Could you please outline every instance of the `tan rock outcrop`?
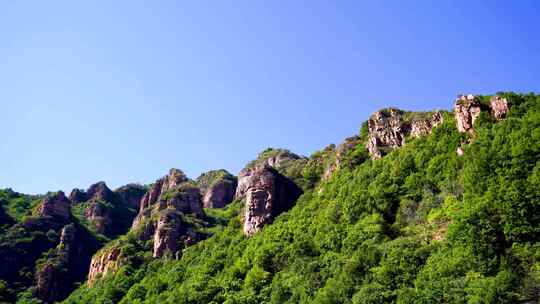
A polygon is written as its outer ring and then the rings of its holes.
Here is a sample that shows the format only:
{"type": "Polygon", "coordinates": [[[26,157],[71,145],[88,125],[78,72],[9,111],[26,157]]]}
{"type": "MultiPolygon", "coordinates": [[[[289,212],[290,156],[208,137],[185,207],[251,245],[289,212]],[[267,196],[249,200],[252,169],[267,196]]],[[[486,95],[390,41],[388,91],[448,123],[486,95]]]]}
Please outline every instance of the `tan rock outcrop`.
{"type": "Polygon", "coordinates": [[[462,95],[456,99],[454,107],[454,112],[456,120],[457,128],[459,132],[473,132],[473,126],[476,120],[479,116],[482,110],[482,105],[478,99],[473,95],[466,95],[468,96],[462,95]]]}
{"type": "Polygon", "coordinates": [[[443,116],[441,112],[436,112],[428,118],[413,118],[407,121],[405,119],[405,112],[395,108],[390,108],[376,112],[368,120],[368,133],[367,148],[369,153],[373,159],[379,159],[385,154],[392,150],[405,145],[405,138],[410,135],[417,137],[423,136],[431,133],[432,129],[443,122],[443,116]]]}
{"type": "Polygon", "coordinates": [[[118,269],[121,265],[123,260],[124,260],[121,256],[121,252],[120,248],[114,246],[111,248],[107,248],[103,249],[93,256],[90,265],[88,276],[88,285],[91,286],[96,279],[101,276],[102,277],[111,271],[118,269]]]}
{"type": "Polygon", "coordinates": [[[505,117],[507,113],[509,110],[509,104],[506,98],[505,98],[498,96],[492,96],[490,102],[491,112],[493,116],[496,120],[500,120],[505,117]]]}
{"type": "Polygon", "coordinates": [[[38,209],[38,215],[42,216],[46,216],[56,218],[65,221],[69,220],[71,216],[70,206],[71,202],[69,200],[62,191],[60,191],[52,195],[50,195],[43,199],[38,209]]]}

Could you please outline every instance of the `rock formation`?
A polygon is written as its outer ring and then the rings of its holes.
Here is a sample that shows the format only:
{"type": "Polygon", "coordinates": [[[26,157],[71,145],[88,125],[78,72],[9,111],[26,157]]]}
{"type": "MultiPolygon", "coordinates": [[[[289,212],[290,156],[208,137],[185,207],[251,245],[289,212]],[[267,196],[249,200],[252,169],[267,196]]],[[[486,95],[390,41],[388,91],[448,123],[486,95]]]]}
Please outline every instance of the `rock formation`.
{"type": "Polygon", "coordinates": [[[158,258],[163,256],[167,252],[175,256],[181,249],[180,238],[183,230],[181,216],[179,213],[169,208],[160,214],[156,229],[154,236],[153,257],[158,258]]]}
{"type": "Polygon", "coordinates": [[[70,206],[71,202],[69,200],[62,191],[56,193],[48,196],[44,198],[38,210],[38,214],[43,217],[51,217],[59,219],[64,221],[68,221],[71,216],[70,206]]]}
{"type": "Polygon", "coordinates": [[[389,108],[375,113],[368,119],[368,133],[367,148],[373,160],[380,158],[385,154],[394,149],[405,145],[405,138],[410,135],[417,137],[429,134],[434,127],[442,123],[443,119],[442,113],[437,112],[428,117],[412,118],[409,120],[405,120],[405,112],[395,108],[389,108]]]}
{"type": "Polygon", "coordinates": [[[86,270],[92,254],[96,251],[98,244],[91,240],[91,236],[77,228],[76,224],[72,223],[63,227],[61,232],[60,241],[56,247],[46,255],[47,257],[38,268],[36,274],[36,296],[46,303],[52,303],[63,299],[70,293],[73,281],[79,281],[83,280],[86,274],[86,270]]]}
{"type": "Polygon", "coordinates": [[[160,196],[168,191],[181,184],[188,181],[187,177],[181,170],[172,168],[170,170],[168,175],[156,181],[148,191],[143,197],[140,202],[140,211],[142,211],[149,206],[155,204],[160,196]]]}
{"type": "Polygon", "coordinates": [[[95,280],[100,276],[104,276],[111,271],[117,270],[122,263],[124,259],[121,255],[121,250],[117,247],[113,246],[110,248],[105,248],[101,250],[95,255],[92,257],[88,274],[88,285],[91,286],[95,280]]]}
{"type": "Polygon", "coordinates": [[[489,104],[482,103],[478,97],[470,94],[468,95],[461,95],[455,100],[454,111],[458,131],[463,133],[465,132],[474,133],[473,127],[475,122],[482,111],[489,112],[495,120],[499,120],[505,117],[509,109],[509,105],[508,100],[500,96],[492,96],[489,104]]]}
{"type": "Polygon", "coordinates": [[[79,203],[87,201],[88,199],[85,191],[77,188],[76,188],[72,190],[69,196],[69,199],[74,203],[79,203]]]}
{"type": "Polygon", "coordinates": [[[91,201],[86,209],[85,208],[84,214],[85,218],[93,224],[96,232],[103,234],[107,234],[111,228],[113,221],[109,211],[105,205],[99,201],[91,201]]]}
{"type": "Polygon", "coordinates": [[[236,193],[245,199],[244,224],[243,230],[246,235],[252,235],[260,230],[263,226],[272,222],[275,217],[292,206],[298,197],[301,195],[302,191],[296,184],[281,174],[270,166],[264,165],[251,170],[244,171],[240,177],[243,191],[236,193]]]}
{"type": "Polygon", "coordinates": [[[137,210],[139,210],[142,197],[146,194],[146,190],[143,186],[136,184],[129,184],[116,189],[114,192],[128,207],[137,210]]]}
{"type": "MultiPolygon", "coordinates": [[[[275,149],[269,148],[259,154],[257,158],[248,164],[245,168],[241,170],[238,176],[238,181],[235,196],[236,199],[243,199],[249,186],[248,181],[250,176],[255,172],[267,167],[274,168],[282,174],[286,176],[285,172],[294,165],[307,163],[307,158],[298,155],[284,149],[275,149]]],[[[287,175],[291,180],[294,176],[287,175]]]]}
{"type": "Polygon", "coordinates": [[[237,178],[225,170],[214,170],[202,174],[197,179],[197,184],[199,187],[201,192],[203,205],[206,208],[223,208],[234,199],[237,183],[237,178]]]}
{"type": "MultiPolygon", "coordinates": [[[[343,158],[350,150],[355,148],[359,142],[360,137],[356,136],[345,138],[344,142],[339,145],[335,151],[333,160],[329,163],[324,172],[322,178],[324,180],[328,180],[335,171],[340,168],[342,164],[343,158]]],[[[334,146],[330,146],[326,149],[333,147],[334,146]]]]}
{"type": "Polygon", "coordinates": [[[60,299],[62,294],[65,293],[61,286],[66,276],[64,268],[68,267],[73,244],[75,239],[75,226],[71,224],[66,226],[62,229],[60,242],[55,251],[54,263],[52,263],[51,259],[47,260],[41,269],[38,270],[36,274],[36,294],[38,298],[47,303],[50,303],[60,299]]]}
{"type": "Polygon", "coordinates": [[[490,102],[491,112],[493,116],[496,120],[499,120],[505,117],[509,109],[509,104],[506,98],[503,98],[497,95],[492,97],[491,98],[490,102]]]}
{"type": "Polygon", "coordinates": [[[482,110],[482,104],[475,96],[471,95],[461,95],[456,99],[454,107],[454,111],[456,119],[457,128],[459,132],[473,132],[473,126],[476,120],[479,116],[482,110]]]}
{"type": "Polygon", "coordinates": [[[108,188],[105,182],[101,181],[91,185],[86,192],[87,199],[90,199],[104,201],[113,201],[114,199],[114,195],[112,191],[108,188]]]}

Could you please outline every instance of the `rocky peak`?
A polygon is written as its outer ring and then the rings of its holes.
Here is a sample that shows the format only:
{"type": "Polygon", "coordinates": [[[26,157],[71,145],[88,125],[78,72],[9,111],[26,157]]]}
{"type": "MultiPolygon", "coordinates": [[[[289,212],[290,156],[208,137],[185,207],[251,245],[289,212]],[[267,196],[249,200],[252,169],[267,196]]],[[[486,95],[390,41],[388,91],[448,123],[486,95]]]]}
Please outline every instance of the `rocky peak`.
{"type": "Polygon", "coordinates": [[[489,104],[482,103],[478,97],[470,94],[468,95],[459,95],[455,102],[454,111],[458,131],[463,133],[465,132],[474,133],[473,127],[475,122],[480,115],[480,113],[484,111],[489,112],[497,121],[505,117],[509,109],[509,104],[506,98],[499,96],[492,96],[489,104]]]}
{"type": "Polygon", "coordinates": [[[273,168],[269,166],[263,166],[249,172],[249,175],[244,175],[242,178],[245,190],[242,194],[245,199],[244,224],[243,230],[246,235],[252,235],[260,230],[263,226],[272,222],[275,217],[292,206],[296,200],[301,195],[302,190],[293,182],[273,168]]]}
{"type": "Polygon", "coordinates": [[[98,200],[105,201],[111,201],[114,199],[114,195],[112,191],[108,188],[105,182],[101,181],[90,186],[86,193],[88,199],[98,200]]]}
{"type": "Polygon", "coordinates": [[[223,208],[234,199],[237,183],[237,178],[225,170],[221,169],[222,170],[214,170],[202,174],[197,179],[197,184],[199,187],[201,192],[203,205],[206,208],[223,208]]]}
{"type": "Polygon", "coordinates": [[[114,194],[107,186],[105,182],[101,181],[90,186],[87,191],[76,188],[72,190],[69,197],[72,202],[77,203],[85,202],[91,200],[112,201],[114,198],[114,194]]]}
{"type": "Polygon", "coordinates": [[[474,123],[479,116],[482,110],[482,105],[478,98],[473,95],[459,95],[455,102],[454,109],[458,131],[461,132],[472,132],[474,123]]]}
{"type": "Polygon", "coordinates": [[[142,185],[136,184],[129,184],[119,188],[114,191],[127,206],[136,210],[140,209],[140,202],[142,198],[146,193],[146,189],[142,185]]]}
{"type": "Polygon", "coordinates": [[[244,198],[247,190],[249,177],[255,172],[267,167],[273,168],[281,172],[287,171],[288,168],[299,162],[307,162],[307,157],[300,156],[285,149],[280,149],[268,148],[259,154],[257,158],[244,167],[239,173],[237,185],[235,193],[235,198],[240,199],[244,198]]]}
{"type": "Polygon", "coordinates": [[[183,183],[188,181],[188,179],[182,171],[178,169],[173,168],[169,170],[169,174],[157,180],[146,193],[145,193],[140,202],[140,212],[146,208],[151,205],[155,204],[160,196],[170,190],[183,183]]]}
{"type": "Polygon", "coordinates": [[[71,192],[69,196],[69,199],[74,203],[80,203],[86,201],[87,201],[86,191],[76,188],[74,188],[71,192]]]}
{"type": "Polygon", "coordinates": [[[140,210],[133,223],[132,227],[140,238],[144,240],[150,239],[156,232],[157,224],[154,215],[166,209],[193,215],[201,218],[205,215],[202,208],[201,195],[200,190],[193,181],[188,180],[180,170],[172,169],[168,175],[156,181],[144,196],[141,201],[140,210]]]}
{"type": "Polygon", "coordinates": [[[56,218],[66,221],[70,219],[71,216],[70,207],[71,202],[69,200],[62,191],[60,191],[52,195],[49,195],[44,198],[38,209],[38,213],[40,216],[44,216],[56,218]]]}
{"type": "Polygon", "coordinates": [[[496,120],[499,120],[505,117],[509,109],[509,104],[506,98],[500,97],[502,96],[495,96],[491,97],[490,102],[491,112],[493,116],[496,120]]]}
{"type": "Polygon", "coordinates": [[[374,113],[368,120],[368,135],[367,148],[373,160],[380,158],[389,151],[402,146],[405,144],[405,138],[409,135],[417,137],[429,134],[434,127],[442,123],[443,119],[442,113],[438,112],[431,114],[428,118],[425,113],[410,113],[394,108],[389,108],[374,113]],[[410,118],[405,116],[412,116],[410,118]]]}

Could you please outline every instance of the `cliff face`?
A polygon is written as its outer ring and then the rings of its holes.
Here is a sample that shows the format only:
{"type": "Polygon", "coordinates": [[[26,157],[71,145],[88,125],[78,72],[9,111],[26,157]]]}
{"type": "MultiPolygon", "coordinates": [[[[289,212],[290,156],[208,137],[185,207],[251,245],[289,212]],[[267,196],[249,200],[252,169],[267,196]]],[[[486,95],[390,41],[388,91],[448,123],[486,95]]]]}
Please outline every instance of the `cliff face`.
{"type": "Polygon", "coordinates": [[[153,257],[159,258],[168,252],[176,256],[183,246],[180,243],[184,228],[182,224],[181,215],[177,212],[171,209],[169,209],[160,213],[159,218],[154,236],[153,253],[153,257]]]}
{"type": "Polygon", "coordinates": [[[38,209],[38,215],[44,217],[50,217],[58,219],[62,221],[68,221],[71,216],[71,203],[68,198],[66,198],[63,192],[60,191],[53,195],[50,195],[44,198],[38,209]]]}
{"type": "Polygon", "coordinates": [[[182,183],[187,182],[188,180],[185,174],[180,170],[172,168],[169,172],[169,174],[162,178],[157,180],[143,197],[140,202],[140,211],[141,211],[150,206],[155,204],[160,196],[170,190],[171,190],[182,183]]]}
{"type": "Polygon", "coordinates": [[[201,192],[203,205],[206,208],[223,208],[234,199],[237,183],[237,178],[225,170],[216,170],[207,172],[200,175],[196,180],[201,192]]]}
{"type": "Polygon", "coordinates": [[[454,107],[454,112],[458,131],[463,133],[465,132],[474,133],[473,127],[475,122],[480,115],[481,112],[488,112],[496,121],[504,118],[509,110],[509,104],[506,98],[498,96],[491,97],[489,104],[482,103],[480,99],[476,96],[470,94],[468,95],[461,95],[455,100],[454,107]]]}
{"type": "Polygon", "coordinates": [[[243,195],[245,200],[244,223],[243,230],[246,235],[252,235],[262,229],[264,225],[271,223],[276,216],[292,207],[297,198],[301,195],[302,191],[296,184],[273,168],[266,166],[259,167],[252,171],[246,172],[242,175],[243,195]]]}
{"type": "MultiPolygon", "coordinates": [[[[201,196],[199,188],[191,181],[189,181],[182,171],[175,169],[171,169],[168,175],[162,178],[157,180],[144,196],[141,201],[140,206],[140,210],[133,223],[132,229],[141,229],[140,225],[144,223],[145,219],[150,219],[152,214],[167,208],[171,208],[183,213],[190,214],[201,217],[204,215],[202,208],[201,196]]],[[[151,226],[155,227],[155,222],[151,226]]]]}
{"type": "Polygon", "coordinates": [[[372,159],[379,159],[385,154],[392,150],[405,145],[405,138],[410,135],[417,137],[429,134],[433,128],[443,122],[443,118],[442,113],[436,112],[429,117],[413,118],[406,120],[406,112],[395,108],[389,108],[389,109],[378,111],[371,116],[368,121],[368,133],[367,148],[372,159]]]}
{"type": "Polygon", "coordinates": [[[71,292],[73,282],[82,281],[86,275],[87,266],[90,262],[91,256],[97,249],[99,245],[94,239],[83,230],[75,224],[71,223],[63,227],[58,245],[52,251],[48,253],[47,257],[38,268],[36,274],[36,296],[46,303],[52,303],[63,299],[71,292]]]}
{"type": "Polygon", "coordinates": [[[91,286],[95,280],[100,276],[105,276],[111,271],[116,270],[122,264],[123,258],[121,254],[120,248],[116,247],[107,248],[100,250],[97,254],[92,257],[90,264],[88,275],[88,284],[91,286]]]}
{"type": "Polygon", "coordinates": [[[146,190],[143,186],[136,184],[129,184],[116,189],[114,192],[128,207],[137,210],[139,210],[142,197],[146,194],[146,190]]]}
{"type": "Polygon", "coordinates": [[[131,184],[121,187],[115,191],[110,190],[105,182],[98,182],[89,186],[88,190],[74,189],[71,191],[70,198],[74,203],[74,208],[78,209],[82,209],[82,215],[84,219],[91,223],[95,232],[111,237],[127,232],[135,215],[135,210],[138,210],[140,201],[146,190],[141,186],[131,184]]]}
{"type": "Polygon", "coordinates": [[[456,118],[457,128],[459,132],[472,132],[474,123],[479,116],[481,112],[483,107],[481,103],[475,96],[471,95],[462,95],[457,98],[455,102],[454,109],[455,116],[456,118]]]}

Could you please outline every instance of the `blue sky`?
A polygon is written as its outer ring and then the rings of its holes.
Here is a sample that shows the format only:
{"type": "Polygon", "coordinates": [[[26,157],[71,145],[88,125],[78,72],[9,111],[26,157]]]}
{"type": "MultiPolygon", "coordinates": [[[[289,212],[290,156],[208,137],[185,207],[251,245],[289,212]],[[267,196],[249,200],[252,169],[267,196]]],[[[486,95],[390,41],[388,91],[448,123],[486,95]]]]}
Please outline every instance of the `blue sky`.
{"type": "Polygon", "coordinates": [[[205,170],[224,168],[236,173],[266,147],[283,147],[305,155],[357,132],[361,124],[375,110],[390,105],[413,110],[451,107],[457,93],[492,93],[504,90],[540,92],[540,5],[538,1],[129,1],[8,1],[0,3],[0,131],[0,188],[9,187],[22,192],[33,193],[87,186],[102,179],[113,188],[131,182],[150,183],[173,167],[181,168],[193,179],[205,170]]]}

